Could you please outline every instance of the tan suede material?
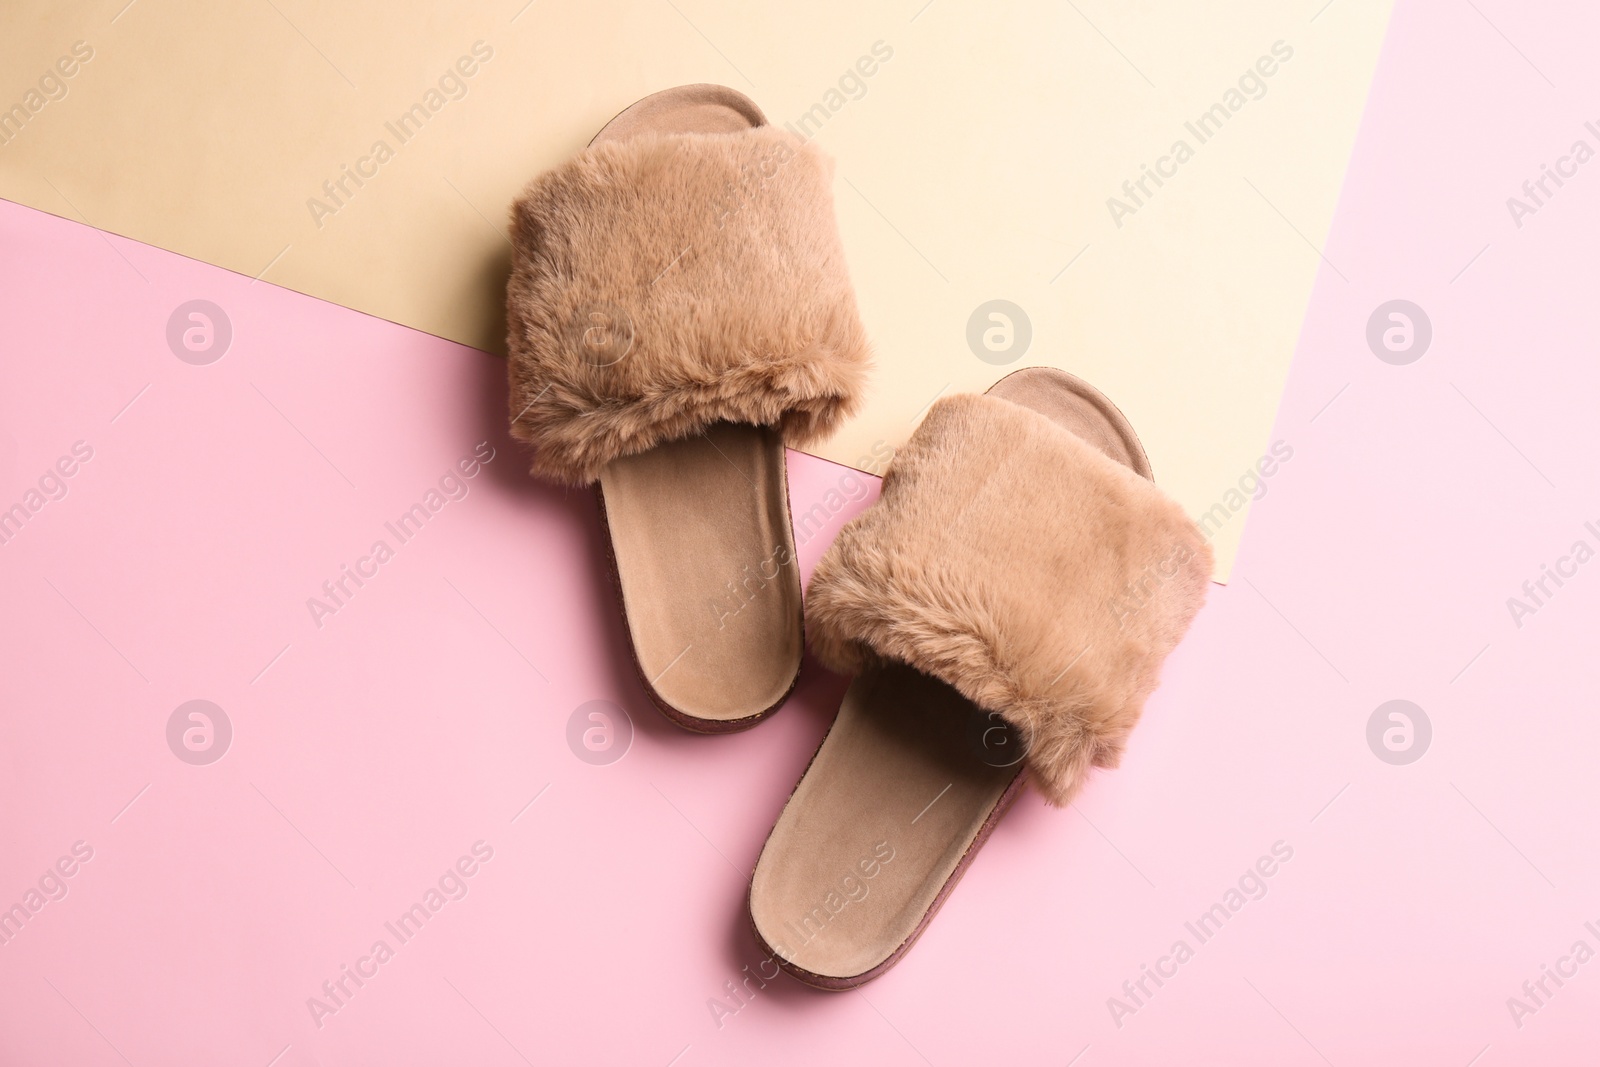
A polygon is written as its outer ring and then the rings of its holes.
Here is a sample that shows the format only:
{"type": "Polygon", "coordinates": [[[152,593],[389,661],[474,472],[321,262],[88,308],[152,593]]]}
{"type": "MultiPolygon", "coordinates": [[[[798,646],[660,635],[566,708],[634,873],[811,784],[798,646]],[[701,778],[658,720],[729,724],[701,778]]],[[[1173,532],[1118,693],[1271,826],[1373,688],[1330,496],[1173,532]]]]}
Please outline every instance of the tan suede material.
{"type": "Polygon", "coordinates": [[[736,133],[658,135],[601,141],[531,183],[514,206],[511,232],[515,251],[507,298],[512,434],[534,446],[533,474],[571,484],[592,482],[607,462],[728,422],[778,427],[790,445],[822,437],[853,410],[867,373],[869,352],[839,240],[831,199],[832,162],[820,149],[787,132],[763,126],[736,133]]]}
{"type": "Polygon", "coordinates": [[[887,472],[880,501],[846,526],[815,570],[806,601],[807,625],[817,657],[836,671],[855,674],[877,659],[903,662],[948,683],[983,709],[997,712],[1023,733],[1031,781],[1053,805],[1069,803],[1091,766],[1115,767],[1147,696],[1157,684],[1161,662],[1176,645],[1204,600],[1212,563],[1210,547],[1182,509],[1153,484],[1038,412],[995,396],[957,396],[937,403],[887,472]]]}
{"type": "Polygon", "coordinates": [[[833,979],[856,984],[908,950],[929,915],[953,889],[959,869],[974,856],[985,827],[999,818],[998,808],[1021,768],[995,765],[996,749],[989,744],[995,724],[949,685],[904,665],[887,664],[866,670],[851,683],[823,747],[794,792],[762,852],[750,888],[751,917],[763,944],[811,984],[838,989],[833,979]]]}

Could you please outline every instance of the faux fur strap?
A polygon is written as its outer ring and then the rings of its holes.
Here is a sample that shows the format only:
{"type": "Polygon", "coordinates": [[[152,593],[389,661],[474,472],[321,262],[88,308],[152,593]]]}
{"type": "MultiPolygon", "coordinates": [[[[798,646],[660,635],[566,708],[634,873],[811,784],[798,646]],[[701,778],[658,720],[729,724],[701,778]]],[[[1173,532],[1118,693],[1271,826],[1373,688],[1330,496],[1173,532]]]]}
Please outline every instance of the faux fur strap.
{"type": "Polygon", "coordinates": [[[866,372],[868,350],[831,209],[832,162],[818,148],[785,131],[763,126],[746,132],[642,137],[598,144],[531,182],[513,208],[514,259],[508,301],[512,433],[535,446],[533,473],[577,485],[594,480],[607,462],[727,421],[779,427],[791,445],[822,436],[854,409],[866,372]]]}
{"type": "Polygon", "coordinates": [[[816,567],[806,601],[807,626],[818,658],[834,669],[852,674],[876,659],[898,660],[948,682],[983,709],[999,713],[1024,736],[1031,779],[1052,804],[1067,804],[1091,766],[1115,767],[1167,654],[1174,648],[1204,600],[1212,562],[1210,547],[1179,506],[1146,480],[1034,410],[996,397],[961,396],[939,401],[892,463],[877,504],[847,525],[816,567]]]}

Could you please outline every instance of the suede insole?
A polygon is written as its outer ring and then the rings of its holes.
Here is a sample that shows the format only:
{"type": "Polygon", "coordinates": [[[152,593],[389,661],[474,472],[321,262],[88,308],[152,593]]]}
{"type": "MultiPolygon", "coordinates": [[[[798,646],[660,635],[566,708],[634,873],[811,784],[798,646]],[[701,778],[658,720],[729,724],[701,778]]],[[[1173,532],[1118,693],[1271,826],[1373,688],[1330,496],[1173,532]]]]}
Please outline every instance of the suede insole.
{"type": "Polygon", "coordinates": [[[794,680],[802,654],[800,587],[787,505],[784,450],[775,430],[723,422],[702,435],[664,444],[644,453],[615,460],[602,473],[600,485],[630,632],[641,672],[660,698],[685,715],[721,723],[757,716],[780,701],[794,680]]]}
{"type": "MultiPolygon", "coordinates": [[[[802,654],[801,592],[788,507],[784,447],[775,429],[726,422],[698,435],[613,461],[602,472],[598,487],[609,531],[624,610],[640,672],[656,700],[675,722],[693,729],[716,731],[750,724],[780,704],[797,677],[802,654]]],[[[628,108],[604,127],[593,142],[657,133],[734,132],[766,123],[758,107],[741,94],[719,85],[687,85],[655,94],[628,108]]]]}
{"type": "MultiPolygon", "coordinates": [[[[947,684],[903,664],[887,663],[865,670],[849,687],[835,722],[774,827],[752,877],[749,906],[756,931],[767,947],[803,973],[800,977],[824,988],[845,988],[886,970],[916,940],[1019,785],[1022,772],[1020,738],[997,714],[984,711],[947,684]]],[[[1098,391],[1065,372],[1038,368],[1015,372],[988,393],[1041,412],[1147,478],[1150,464],[1126,420],[1098,391]]]]}

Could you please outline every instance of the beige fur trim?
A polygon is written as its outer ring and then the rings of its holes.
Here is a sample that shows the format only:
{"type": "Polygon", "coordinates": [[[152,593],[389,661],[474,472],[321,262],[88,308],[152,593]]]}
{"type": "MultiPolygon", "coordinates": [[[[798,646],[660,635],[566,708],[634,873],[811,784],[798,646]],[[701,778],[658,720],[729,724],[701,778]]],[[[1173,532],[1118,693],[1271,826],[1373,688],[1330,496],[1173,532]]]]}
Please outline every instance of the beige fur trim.
{"type": "Polygon", "coordinates": [[[763,127],[740,133],[650,136],[596,145],[531,182],[512,210],[513,271],[507,290],[512,435],[535,446],[533,473],[573,484],[592,481],[609,460],[694,434],[720,420],[779,426],[791,445],[822,437],[855,408],[869,356],[832,211],[830,158],[789,132],[763,127]]]}
{"type": "Polygon", "coordinates": [[[906,662],[949,683],[982,708],[999,713],[1024,734],[1032,780],[1052,804],[1068,803],[1092,766],[1114,767],[1158,677],[1161,662],[1176,645],[1204,600],[1212,564],[1210,547],[1180,507],[1149,482],[1037,412],[997,397],[959,396],[940,401],[895,458],[878,503],[847,525],[819,563],[806,598],[807,629],[819,658],[833,669],[853,674],[876,657],[906,662]]]}

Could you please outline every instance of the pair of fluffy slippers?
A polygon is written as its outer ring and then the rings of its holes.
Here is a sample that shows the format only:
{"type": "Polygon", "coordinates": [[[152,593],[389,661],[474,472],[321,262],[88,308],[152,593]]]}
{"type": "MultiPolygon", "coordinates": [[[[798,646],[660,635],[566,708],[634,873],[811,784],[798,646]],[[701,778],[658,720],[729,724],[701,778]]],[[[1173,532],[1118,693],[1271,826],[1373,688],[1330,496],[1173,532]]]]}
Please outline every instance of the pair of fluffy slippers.
{"type": "Polygon", "coordinates": [[[752,101],[722,86],[687,86],[648,98],[614,119],[582,154],[532,182],[513,210],[514,270],[508,293],[512,433],[534,446],[534,474],[597,489],[610,560],[638,671],[651,698],[674,723],[705,733],[747,728],[777,710],[797,681],[807,622],[817,657],[854,678],[838,717],[777,821],[752,877],[749,906],[757,938],[792,975],[820,988],[849,988],[884,972],[911,947],[1026,780],[1057,806],[1068,802],[1093,767],[1114,767],[1166,658],[1203,602],[1211,552],[1191,520],[1151,483],[1147,458],[1124,417],[1094,388],[1058,370],[1016,372],[985,394],[937,402],[890,467],[879,502],[845,528],[817,567],[803,608],[782,449],[824,436],[853,410],[867,374],[868,351],[832,214],[830,161],[814,146],[768,125],[752,101]]]}

